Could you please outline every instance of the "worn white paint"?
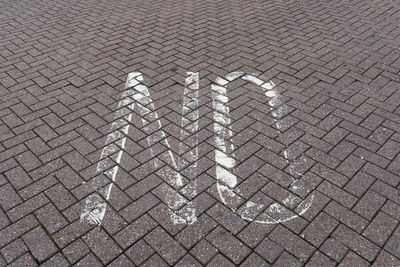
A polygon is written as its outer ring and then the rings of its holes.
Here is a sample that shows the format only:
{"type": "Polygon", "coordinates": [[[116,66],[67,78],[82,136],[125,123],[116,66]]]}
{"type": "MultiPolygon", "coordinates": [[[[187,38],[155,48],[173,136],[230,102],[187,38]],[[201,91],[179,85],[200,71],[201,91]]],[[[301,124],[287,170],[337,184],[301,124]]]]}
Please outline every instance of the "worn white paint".
{"type": "MultiPolygon", "coordinates": [[[[187,137],[187,133],[195,136],[194,141],[194,149],[189,151],[187,157],[193,164],[190,168],[197,168],[198,160],[198,146],[199,140],[198,136],[199,124],[199,109],[198,111],[199,103],[198,97],[199,93],[199,72],[187,72],[187,73],[183,95],[183,100],[180,139],[181,142],[187,137]]],[[[173,224],[191,224],[197,221],[196,209],[193,202],[189,201],[186,201],[186,206],[179,211],[179,215],[171,211],[170,213],[173,224]]],[[[193,197],[197,194],[196,179],[190,193],[193,197]]],[[[179,148],[179,154],[183,154],[184,152],[183,144],[180,143],[179,148]]]]}
{"type": "MultiPolygon", "coordinates": [[[[132,115],[130,114],[134,107],[133,100],[129,97],[135,93],[132,87],[140,83],[143,79],[140,73],[134,72],[128,75],[124,91],[122,95],[122,99],[119,101],[115,117],[115,121],[111,124],[111,132],[107,137],[105,145],[101,153],[99,161],[95,170],[99,173],[103,173],[113,181],[107,186],[105,197],[105,201],[109,200],[111,193],[119,168],[126,142],[126,137],[128,134],[132,115]],[[109,157],[114,160],[113,166],[107,166],[106,160],[109,157]]],[[[86,220],[92,223],[100,225],[104,218],[106,212],[107,206],[106,202],[97,194],[93,194],[86,199],[84,207],[80,217],[81,221],[86,220]]]]}
{"type": "MultiPolygon", "coordinates": [[[[179,167],[174,155],[171,150],[166,133],[162,129],[161,121],[157,113],[149,92],[146,86],[140,84],[136,86],[140,93],[133,96],[136,101],[140,103],[138,106],[139,114],[141,117],[145,132],[156,132],[146,138],[150,151],[151,156],[155,157],[154,150],[150,147],[161,139],[163,144],[168,148],[167,153],[168,157],[166,161],[170,166],[170,168],[163,168],[159,173],[165,181],[167,181],[174,189],[168,187],[168,190],[163,190],[164,197],[163,200],[169,206],[171,218],[174,223],[186,223],[191,224],[197,220],[193,203],[190,202],[177,191],[185,184],[183,177],[178,171],[179,167]],[[146,116],[151,116],[153,123],[151,124],[143,118],[146,116]],[[178,209],[185,205],[187,206],[185,212],[180,212],[178,209]]],[[[198,105],[198,98],[199,78],[198,73],[189,72],[185,81],[185,87],[184,91],[181,126],[186,132],[195,133],[198,131],[198,110],[196,110],[198,105]],[[193,123],[188,123],[188,121],[193,121],[193,123]]],[[[196,144],[196,148],[192,152],[191,156],[196,163],[198,157],[198,149],[196,144]]],[[[185,135],[183,129],[181,132],[181,139],[185,135]]],[[[159,163],[155,162],[155,168],[159,167],[159,163]]]]}
{"type": "MultiPolygon", "coordinates": [[[[217,189],[222,202],[245,220],[266,224],[271,224],[282,223],[293,219],[303,214],[308,210],[312,203],[314,196],[312,195],[309,201],[302,202],[303,207],[298,214],[294,214],[278,203],[274,203],[268,206],[250,201],[246,201],[238,210],[235,203],[239,203],[243,201],[240,196],[235,193],[234,189],[237,184],[237,176],[230,171],[235,167],[236,163],[234,156],[234,146],[231,141],[232,136],[231,121],[229,114],[228,98],[226,86],[229,82],[239,78],[253,83],[259,86],[264,92],[265,96],[269,98],[268,104],[270,105],[271,112],[276,122],[276,127],[280,130],[283,126],[278,119],[286,112],[286,107],[278,108],[281,103],[279,92],[273,90],[275,85],[272,81],[266,82],[254,76],[240,72],[235,72],[226,75],[222,78],[218,77],[215,82],[211,87],[213,100],[213,116],[214,122],[215,144],[216,148],[215,153],[217,189]]],[[[288,197],[283,200],[283,204],[292,205],[296,199],[294,195],[290,193],[288,197]]],[[[284,150],[283,152],[286,159],[288,158],[288,151],[284,150]]]]}
{"type": "MultiPolygon", "coordinates": [[[[107,136],[106,143],[97,165],[97,172],[105,174],[112,181],[106,189],[104,199],[96,193],[87,198],[82,214],[81,219],[100,225],[104,218],[107,206],[105,201],[109,200],[123,154],[132,117],[131,111],[135,108],[141,118],[142,130],[149,134],[146,140],[152,157],[156,156],[152,148],[155,143],[162,142],[167,148],[167,167],[160,170],[160,174],[169,185],[165,184],[161,188],[165,195],[163,199],[170,209],[170,216],[173,222],[179,224],[191,224],[197,220],[194,204],[188,200],[177,191],[189,182],[177,171],[183,166],[177,162],[171,148],[166,134],[162,129],[162,125],[147,87],[143,83],[143,78],[140,72],[133,72],[128,75],[124,91],[115,116],[115,120],[111,126],[111,133],[107,136]]],[[[315,195],[311,195],[310,199],[301,203],[302,208],[298,214],[294,214],[278,203],[267,206],[249,201],[245,201],[233,191],[239,181],[232,171],[237,164],[234,153],[235,149],[231,139],[233,135],[231,128],[230,110],[228,104],[229,100],[226,87],[231,81],[240,78],[258,85],[264,92],[265,96],[269,98],[268,102],[278,130],[284,127],[280,119],[286,111],[286,106],[280,106],[283,102],[280,98],[279,93],[274,90],[275,84],[271,81],[265,82],[254,76],[240,72],[233,72],[221,78],[217,78],[212,86],[214,130],[215,134],[215,153],[217,188],[221,201],[244,219],[261,223],[272,224],[286,222],[303,214],[310,208],[315,195]],[[241,202],[245,203],[238,209],[241,202]]],[[[187,158],[192,164],[193,169],[197,167],[198,153],[198,121],[199,117],[198,104],[199,74],[188,71],[184,89],[180,140],[182,141],[190,135],[195,135],[194,148],[188,152],[187,158]]],[[[292,205],[296,199],[291,193],[282,203],[292,205]]],[[[291,164],[288,172],[302,176],[296,172],[296,164],[291,164]]],[[[191,187],[190,196],[196,196],[196,185],[191,187]]],[[[285,158],[289,158],[289,150],[285,149],[282,152],[285,158]]],[[[160,167],[160,161],[155,159],[154,163],[156,168],[160,167]]],[[[291,185],[292,189],[298,188],[295,179],[291,185]]],[[[182,142],[179,148],[180,154],[184,153],[182,142]]]]}
{"type": "MultiPolygon", "coordinates": [[[[191,224],[197,220],[194,204],[181,195],[177,190],[184,185],[184,179],[178,171],[178,164],[171,150],[166,133],[162,129],[162,125],[147,87],[143,83],[143,75],[138,72],[128,73],[128,76],[122,98],[118,104],[118,110],[116,111],[115,120],[111,125],[111,132],[107,137],[104,149],[102,151],[96,169],[98,173],[103,173],[112,180],[106,189],[104,198],[105,202],[98,193],[93,194],[87,198],[81,216],[81,220],[100,225],[102,222],[106,213],[107,207],[106,201],[109,200],[114,183],[116,179],[126,143],[132,116],[131,112],[135,108],[141,118],[143,132],[151,133],[146,139],[151,156],[156,157],[151,146],[160,141],[168,148],[166,161],[169,167],[164,169],[160,173],[163,177],[171,186],[163,184],[162,189],[164,193],[163,201],[169,206],[172,219],[174,223],[186,223],[191,224]],[[108,158],[112,159],[113,164],[110,166],[108,158]]],[[[198,73],[189,72],[186,80],[186,84],[184,93],[182,115],[182,127],[187,132],[194,134],[198,133],[198,100],[199,78],[198,73]]],[[[190,152],[190,157],[197,165],[198,155],[198,137],[197,139],[194,150],[190,152]]],[[[156,168],[160,166],[160,161],[155,159],[154,163],[156,168]]],[[[185,138],[183,129],[181,133],[181,138],[185,138]]]]}

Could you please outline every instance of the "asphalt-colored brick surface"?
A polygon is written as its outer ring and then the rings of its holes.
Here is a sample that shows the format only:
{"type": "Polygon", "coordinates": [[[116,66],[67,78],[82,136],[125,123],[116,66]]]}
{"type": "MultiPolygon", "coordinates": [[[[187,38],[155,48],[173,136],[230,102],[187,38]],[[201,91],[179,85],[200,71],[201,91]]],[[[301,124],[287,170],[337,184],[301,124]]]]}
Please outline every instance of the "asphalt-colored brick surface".
{"type": "Polygon", "coordinates": [[[136,0],[62,1],[0,0],[0,266],[305,266],[400,266],[400,6],[397,1],[329,0],[247,0],[150,1],[136,0]],[[240,77],[229,79],[231,72],[241,72],[240,77]],[[226,164],[225,179],[218,174],[226,164]],[[136,71],[141,78],[128,79],[136,71]],[[193,80],[198,73],[198,86],[193,80]]]}

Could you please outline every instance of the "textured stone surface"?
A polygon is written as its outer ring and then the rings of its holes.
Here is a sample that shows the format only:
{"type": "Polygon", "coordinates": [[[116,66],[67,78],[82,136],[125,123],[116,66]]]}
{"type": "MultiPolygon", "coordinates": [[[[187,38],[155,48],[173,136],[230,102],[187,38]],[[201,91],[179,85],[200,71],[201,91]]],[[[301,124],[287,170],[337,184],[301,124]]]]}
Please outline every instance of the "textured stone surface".
{"type": "Polygon", "coordinates": [[[0,0],[0,265],[19,266],[103,266],[145,265],[150,266],[303,266],[398,266],[400,261],[400,77],[400,7],[396,1],[337,0],[241,1],[226,0],[172,1],[75,0],[71,1],[0,0]],[[216,182],[215,148],[222,149],[215,136],[212,84],[217,82],[227,87],[231,137],[224,137],[236,150],[230,155],[237,163],[229,171],[237,177],[236,199],[221,199],[216,182]],[[127,74],[140,71],[153,103],[137,104],[144,99],[123,96],[127,74]],[[98,201],[105,202],[107,207],[101,227],[80,218],[85,207],[98,201]],[[199,72],[198,101],[192,92],[183,96],[187,72],[199,72]],[[195,211],[198,220],[192,224],[176,223],[176,218],[195,211]],[[240,71],[252,75],[230,81],[216,79],[234,71],[240,71]],[[246,210],[253,203],[262,204],[269,212],[269,223],[259,223],[267,218],[256,209],[246,210]],[[126,136],[120,124],[119,134],[109,136],[122,117],[130,127],[126,136]],[[175,168],[182,176],[182,185],[174,184],[171,178],[175,168]],[[260,85],[260,80],[273,82],[275,87],[264,92],[260,85]],[[99,165],[101,153],[113,146],[106,160],[99,165]],[[118,165],[118,172],[114,177],[107,171],[118,165]],[[132,102],[137,106],[132,110],[128,107],[132,102]]]}

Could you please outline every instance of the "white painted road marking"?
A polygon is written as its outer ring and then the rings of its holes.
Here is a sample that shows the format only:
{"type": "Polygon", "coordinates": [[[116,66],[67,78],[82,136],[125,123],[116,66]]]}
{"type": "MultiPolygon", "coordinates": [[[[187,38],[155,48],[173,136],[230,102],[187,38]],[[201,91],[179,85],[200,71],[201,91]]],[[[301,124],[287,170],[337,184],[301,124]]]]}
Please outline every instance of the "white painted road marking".
{"type": "MultiPolygon", "coordinates": [[[[165,195],[163,199],[170,209],[170,215],[174,224],[191,224],[197,220],[194,204],[177,191],[190,181],[179,174],[180,167],[173,154],[166,134],[162,129],[162,125],[147,87],[143,83],[142,73],[134,72],[128,75],[124,91],[116,112],[115,119],[111,126],[112,131],[107,137],[106,143],[97,165],[97,173],[103,173],[110,178],[111,182],[106,189],[105,200],[97,193],[93,194],[86,199],[85,206],[81,215],[81,219],[100,225],[103,221],[112,189],[115,182],[125,146],[134,108],[138,111],[141,118],[143,132],[150,133],[146,140],[151,156],[156,157],[151,146],[160,141],[166,146],[168,155],[166,162],[169,168],[162,169],[159,173],[168,184],[161,185],[165,195]]],[[[281,223],[295,218],[305,213],[310,207],[314,199],[314,195],[307,201],[303,200],[299,213],[295,214],[278,203],[274,203],[268,206],[244,200],[234,192],[237,182],[237,177],[231,171],[236,165],[234,152],[235,148],[231,140],[232,136],[229,102],[226,86],[232,81],[239,78],[253,83],[261,87],[266,97],[271,98],[268,102],[278,130],[283,127],[282,122],[279,120],[284,113],[286,107],[281,104],[279,93],[273,90],[274,86],[273,82],[265,82],[254,76],[240,72],[234,72],[217,79],[211,87],[215,138],[216,147],[215,154],[217,189],[222,202],[245,220],[268,224],[281,223]],[[244,201],[246,203],[237,209],[244,201]]],[[[191,167],[196,168],[198,159],[198,123],[199,117],[198,104],[199,77],[198,73],[188,72],[184,89],[180,138],[181,142],[190,135],[195,135],[194,148],[188,152],[188,160],[193,163],[191,167]]],[[[296,172],[297,165],[292,163],[289,166],[289,173],[301,177],[301,173],[296,172]]],[[[290,204],[296,200],[296,196],[290,193],[283,203],[290,204]]],[[[194,180],[194,186],[190,187],[190,196],[196,196],[196,180],[194,180]]],[[[283,149],[284,158],[289,159],[289,150],[283,149]]],[[[297,179],[292,178],[291,188],[296,188],[297,179]]],[[[184,152],[182,142],[179,146],[180,155],[184,152]]],[[[159,168],[159,161],[154,161],[155,167],[159,168]]]]}
{"type": "MultiPolygon", "coordinates": [[[[116,121],[112,123],[111,128],[112,132],[108,135],[104,149],[103,149],[96,169],[98,173],[103,173],[109,177],[112,181],[106,191],[105,200],[108,201],[116,178],[125,146],[133,111],[135,107],[135,104],[141,119],[144,132],[154,132],[154,134],[148,136],[146,139],[152,157],[155,157],[154,152],[151,146],[157,142],[161,137],[163,143],[168,149],[168,163],[170,163],[172,171],[161,172],[163,179],[167,181],[173,188],[165,184],[163,185],[163,191],[165,195],[163,199],[171,209],[170,214],[174,223],[186,223],[191,224],[197,220],[196,214],[196,210],[192,202],[190,202],[176,190],[185,185],[182,177],[178,170],[178,166],[169,144],[166,133],[162,130],[162,125],[147,87],[143,83],[143,78],[141,73],[137,72],[129,73],[125,86],[125,90],[118,105],[118,109],[115,116],[116,121]],[[108,157],[114,160],[112,166],[108,163],[108,157]],[[145,119],[146,115],[153,123],[145,119]]],[[[185,85],[182,114],[182,127],[187,131],[194,134],[198,131],[198,100],[199,78],[198,73],[188,72],[185,85]]],[[[87,221],[91,223],[101,225],[107,209],[107,205],[100,195],[96,193],[87,198],[81,216],[81,221],[87,221]]],[[[194,151],[190,151],[190,158],[196,163],[198,159],[198,137],[194,151]]],[[[185,138],[183,129],[181,133],[181,138],[185,138]]],[[[158,160],[153,162],[158,167],[158,160]]]]}
{"type": "MultiPolygon", "coordinates": [[[[222,78],[218,77],[212,85],[213,107],[214,111],[213,113],[216,148],[215,153],[216,171],[217,187],[219,195],[223,203],[233,211],[246,220],[259,223],[270,224],[282,223],[295,218],[305,213],[310,207],[313,201],[314,195],[312,195],[309,201],[303,201],[301,210],[297,215],[288,210],[278,203],[274,203],[267,207],[265,205],[247,201],[238,211],[237,208],[244,200],[233,191],[237,183],[237,177],[230,171],[235,167],[236,163],[234,157],[234,146],[231,141],[232,135],[230,113],[228,104],[229,100],[226,87],[230,81],[240,78],[253,83],[261,87],[266,97],[271,98],[269,102],[270,108],[275,119],[277,128],[280,129],[281,125],[279,120],[282,110],[276,108],[280,103],[279,99],[280,95],[272,89],[275,87],[274,82],[265,82],[251,75],[240,72],[233,72],[222,78]]],[[[282,201],[287,204],[293,202],[295,196],[290,193],[289,196],[282,201]]],[[[283,152],[287,160],[288,158],[288,151],[286,148],[283,152]]],[[[292,163],[289,169],[295,173],[295,168],[292,163]]],[[[293,179],[292,185],[298,180],[293,179]]]]}
{"type": "MultiPolygon", "coordinates": [[[[101,153],[100,158],[96,169],[98,173],[103,173],[110,178],[112,182],[108,186],[106,193],[105,200],[109,200],[112,188],[114,184],[118,171],[120,162],[122,157],[126,142],[126,137],[128,133],[132,115],[131,113],[134,107],[134,103],[130,96],[134,94],[134,90],[130,88],[140,84],[143,80],[141,73],[137,72],[129,73],[125,86],[125,90],[122,95],[122,98],[118,104],[118,106],[115,117],[116,121],[111,124],[111,132],[107,137],[105,146],[101,153]],[[113,166],[107,166],[107,157],[114,157],[114,162],[113,166]]],[[[96,193],[87,198],[81,217],[80,215],[81,220],[87,220],[92,223],[100,225],[102,222],[106,213],[107,205],[100,196],[96,193]]]]}

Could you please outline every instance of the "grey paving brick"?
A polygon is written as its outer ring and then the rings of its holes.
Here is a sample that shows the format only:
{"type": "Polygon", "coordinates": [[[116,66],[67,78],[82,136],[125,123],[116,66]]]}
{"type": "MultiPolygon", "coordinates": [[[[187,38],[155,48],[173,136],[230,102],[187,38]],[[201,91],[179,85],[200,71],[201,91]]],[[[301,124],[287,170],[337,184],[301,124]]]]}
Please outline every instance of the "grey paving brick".
{"type": "Polygon", "coordinates": [[[108,264],[114,259],[122,252],[121,248],[117,245],[105,231],[97,228],[95,228],[90,232],[82,237],[83,240],[93,252],[101,261],[104,264],[108,264]]]}
{"type": "Polygon", "coordinates": [[[315,248],[302,239],[285,228],[279,225],[273,231],[268,237],[275,242],[287,250],[292,253],[302,261],[305,262],[311,256],[315,249],[315,248]]]}
{"type": "Polygon", "coordinates": [[[243,243],[238,240],[228,232],[222,228],[218,227],[211,233],[207,236],[207,240],[211,242],[216,248],[224,254],[236,264],[237,264],[244,260],[246,256],[250,253],[250,249],[246,247],[243,243]]]}
{"type": "Polygon", "coordinates": [[[369,261],[372,261],[377,255],[379,251],[379,247],[374,244],[356,233],[344,225],[340,225],[335,231],[332,236],[337,239],[345,245],[364,258],[369,261]]]}
{"type": "Polygon", "coordinates": [[[400,8],[392,1],[371,2],[356,0],[262,2],[258,1],[135,1],[78,1],[58,3],[32,0],[23,3],[1,0],[0,21],[0,265],[21,266],[47,265],[122,266],[200,266],[331,266],[398,265],[399,254],[400,114],[398,30],[400,8]],[[216,172],[215,149],[221,149],[222,142],[215,137],[216,121],[233,131],[223,138],[236,161],[230,172],[236,174],[237,185],[228,199],[221,198],[216,172]],[[253,75],[238,79],[226,78],[226,98],[219,98],[229,109],[229,120],[215,120],[212,83],[234,70],[253,75]],[[275,214],[282,222],[261,223],[241,216],[247,211],[248,199],[270,210],[281,202],[283,213],[275,214]],[[124,96],[126,76],[131,72],[140,72],[153,102],[140,105],[138,95],[124,96]],[[192,202],[176,212],[180,216],[195,212],[198,221],[188,223],[173,221],[166,194],[175,190],[192,202]],[[57,250],[44,257],[34,243],[21,245],[34,229],[43,229],[48,240],[57,244],[57,250]],[[95,195],[106,202],[105,216],[97,225],[80,217],[95,195]],[[113,141],[119,152],[105,159],[106,165],[98,165],[102,152],[112,139],[110,133],[125,126],[116,126],[120,117],[130,125],[125,139],[117,137],[113,141]],[[183,109],[185,88],[188,72],[199,72],[199,89],[188,93],[190,107],[183,109]],[[183,184],[175,183],[165,170],[181,173],[183,184]],[[182,114],[186,115],[192,126],[183,126],[182,114]],[[112,175],[109,168],[118,165],[118,175],[112,175]]]}
{"type": "Polygon", "coordinates": [[[53,243],[42,227],[38,226],[29,232],[23,235],[22,237],[24,242],[29,249],[32,253],[33,256],[40,262],[44,261],[46,259],[53,254],[58,251],[58,249],[54,243],[53,243]]]}

